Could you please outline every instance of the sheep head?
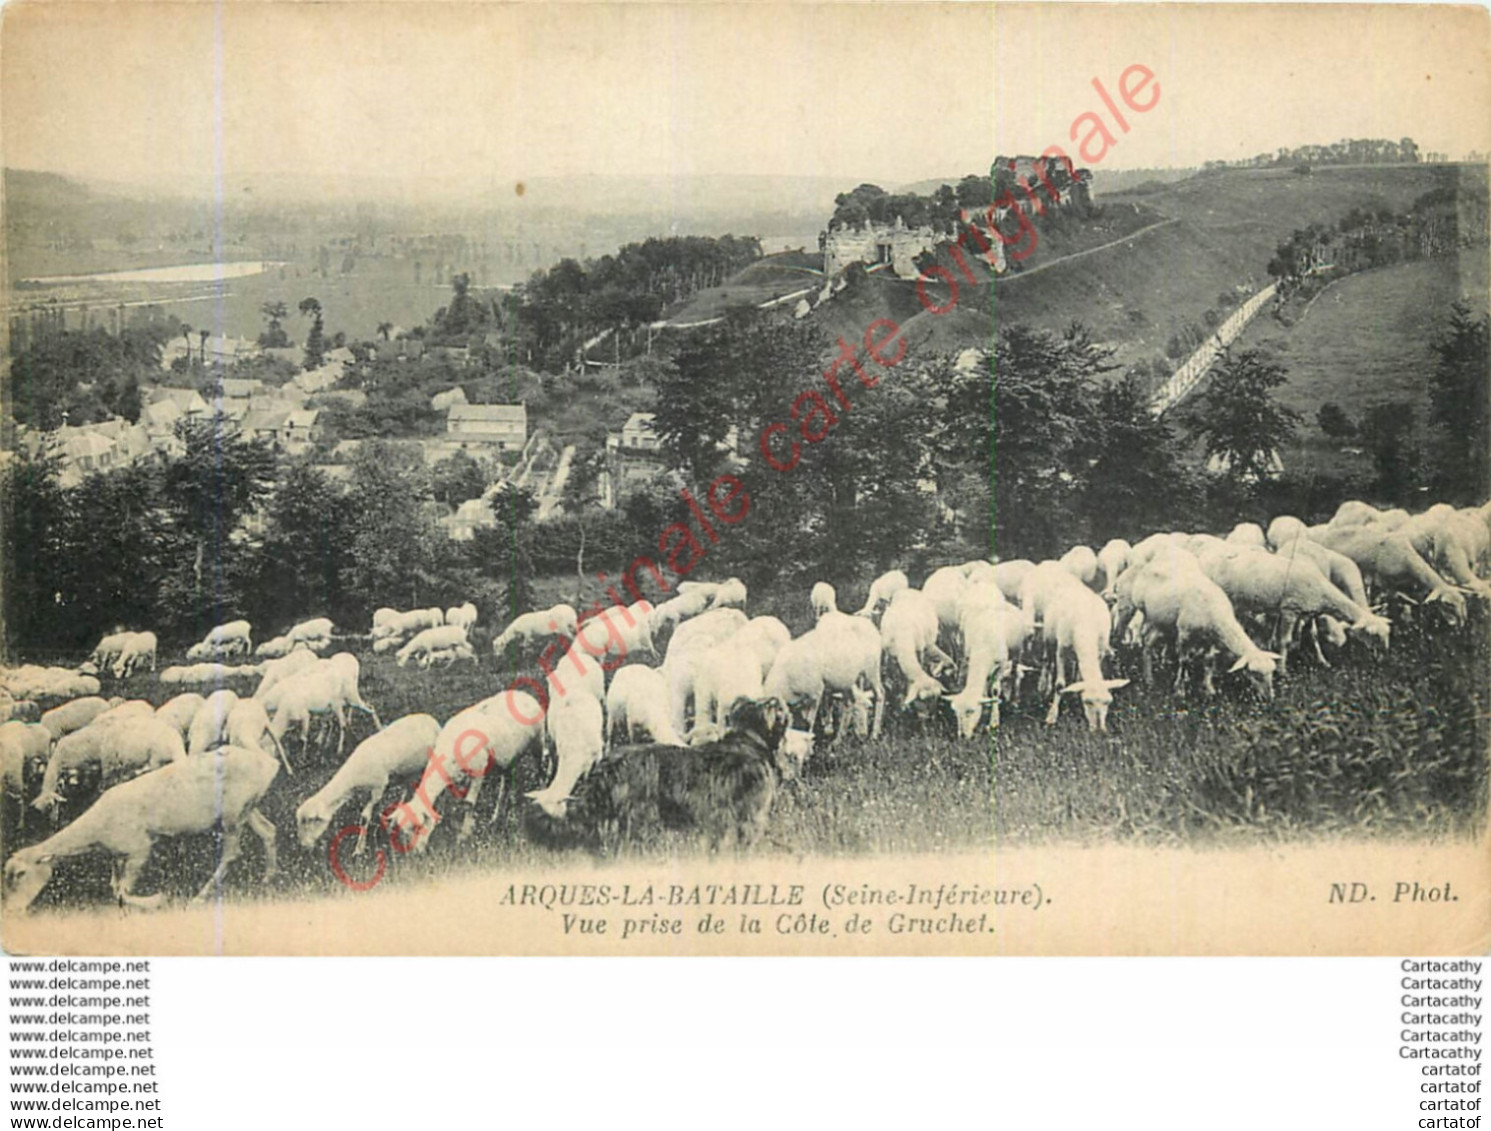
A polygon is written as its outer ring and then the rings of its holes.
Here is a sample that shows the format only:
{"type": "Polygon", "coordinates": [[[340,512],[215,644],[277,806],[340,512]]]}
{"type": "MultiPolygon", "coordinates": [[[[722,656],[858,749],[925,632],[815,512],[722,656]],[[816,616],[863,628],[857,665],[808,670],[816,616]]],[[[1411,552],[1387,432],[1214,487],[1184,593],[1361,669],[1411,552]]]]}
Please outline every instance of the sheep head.
{"type": "Polygon", "coordinates": [[[1280,654],[1258,649],[1240,657],[1228,671],[1233,672],[1245,670],[1264,698],[1271,700],[1274,695],[1273,680],[1280,654]]]}
{"type": "Polygon", "coordinates": [[[4,875],[5,902],[8,909],[21,913],[25,913],[50,879],[53,869],[51,858],[41,854],[38,845],[15,852],[5,864],[4,875]]]}
{"type": "Polygon", "coordinates": [[[1090,732],[1106,732],[1107,715],[1112,699],[1112,690],[1125,686],[1131,681],[1127,679],[1107,679],[1089,682],[1079,681],[1062,689],[1062,693],[1079,693],[1090,732]]]}

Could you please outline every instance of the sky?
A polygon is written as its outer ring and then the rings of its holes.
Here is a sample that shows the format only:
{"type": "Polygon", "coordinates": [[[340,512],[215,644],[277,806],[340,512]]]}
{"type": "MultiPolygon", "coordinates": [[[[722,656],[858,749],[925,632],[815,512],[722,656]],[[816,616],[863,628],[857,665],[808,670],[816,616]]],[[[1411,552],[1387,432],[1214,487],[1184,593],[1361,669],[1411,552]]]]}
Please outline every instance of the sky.
{"type": "Polygon", "coordinates": [[[447,2],[328,3],[23,0],[5,6],[0,31],[0,145],[5,165],[164,188],[272,180],[282,185],[436,183],[456,193],[538,177],[589,175],[789,174],[900,183],[985,169],[995,152],[1033,152],[1068,141],[1074,117],[1102,106],[1094,78],[1112,92],[1123,70],[1137,63],[1154,71],[1161,97],[1102,158],[1110,168],[1187,165],[1342,137],[1414,137],[1424,150],[1491,150],[1491,27],[1485,9],[1412,6],[1008,5],[906,3],[474,4],[447,2]]]}

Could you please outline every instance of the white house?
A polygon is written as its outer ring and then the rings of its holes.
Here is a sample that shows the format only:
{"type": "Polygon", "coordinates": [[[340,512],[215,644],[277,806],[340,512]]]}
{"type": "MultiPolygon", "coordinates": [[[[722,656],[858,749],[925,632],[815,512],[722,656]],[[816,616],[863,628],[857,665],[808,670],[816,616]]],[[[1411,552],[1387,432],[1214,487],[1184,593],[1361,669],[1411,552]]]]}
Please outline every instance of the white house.
{"type": "Polygon", "coordinates": [[[468,405],[456,404],[450,408],[447,418],[447,435],[449,440],[459,444],[463,450],[473,451],[489,450],[494,447],[500,450],[519,450],[527,441],[526,405],[468,405]]]}

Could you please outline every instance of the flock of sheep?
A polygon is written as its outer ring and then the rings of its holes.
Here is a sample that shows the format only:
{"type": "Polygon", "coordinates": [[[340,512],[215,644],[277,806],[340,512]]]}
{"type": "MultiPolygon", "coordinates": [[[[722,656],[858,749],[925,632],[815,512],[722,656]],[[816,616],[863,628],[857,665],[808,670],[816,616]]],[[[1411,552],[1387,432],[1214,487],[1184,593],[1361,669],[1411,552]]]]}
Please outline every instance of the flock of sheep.
{"type": "MultiPolygon", "coordinates": [[[[82,815],[47,839],[11,854],[4,868],[8,903],[23,909],[41,892],[57,859],[100,850],[115,858],[114,891],[121,903],[152,904],[132,890],[155,839],[223,827],[225,849],[201,896],[218,886],[246,827],[264,842],[268,871],[275,866],[275,829],[257,807],[281,770],[294,775],[288,750],[297,731],[300,757],[310,750],[315,719],[336,723],[341,758],[348,711],[366,712],[377,729],[296,812],[297,838],[308,850],[323,842],[350,800],[365,804],[331,839],[356,831],[359,853],[389,785],[399,785],[406,800],[382,810],[384,827],[406,847],[423,848],[441,817],[437,803],[446,791],[465,801],[465,837],[486,775],[531,752],[553,767],[547,786],[526,795],[552,821],[563,821],[575,787],[596,764],[642,742],[690,748],[722,739],[737,701],[779,699],[802,727],[788,732],[784,747],[799,765],[824,735],[879,737],[888,708],[927,720],[946,704],[963,739],[999,724],[1000,704],[1019,702],[1030,674],[1052,725],[1065,695],[1078,696],[1090,730],[1105,731],[1113,693],[1130,681],[1112,674],[1118,651],[1131,649],[1148,684],[1157,658],[1173,663],[1178,695],[1197,681],[1211,695],[1219,672],[1238,673],[1268,697],[1294,646],[1305,644],[1321,664],[1351,636],[1386,651],[1392,634],[1387,612],[1431,606],[1454,628],[1467,622],[1467,595],[1491,602],[1491,505],[1458,510],[1442,504],[1416,516],[1351,501],[1317,527],[1284,515],[1267,527],[1242,523],[1225,536],[1161,532],[1138,542],[1074,548],[1055,561],[974,561],[935,569],[916,589],[899,569],[877,578],[857,612],[840,612],[833,587],[819,582],[809,596],[816,623],[798,638],[773,616],[747,617],[745,584],[682,582],[668,601],[601,608],[583,621],[568,604],[522,615],[493,638],[498,658],[517,644],[540,670],[441,722],[428,714],[410,714],[385,726],[359,690],[361,662],[348,651],[321,658],[334,644],[330,620],[308,620],[254,650],[247,621],[218,626],[186,654],[197,663],[160,672],[161,683],[211,685],[210,693],[184,692],[162,704],[100,697],[99,672],[121,681],[156,663],[156,636],[147,632],[108,635],[80,671],[26,667],[0,673],[5,791],[19,807],[56,815],[65,789],[96,768],[102,793],[82,815]],[[242,696],[222,684],[241,678],[259,682],[242,696]],[[41,715],[31,697],[66,699],[41,715]],[[262,662],[233,666],[220,662],[252,652],[262,662]]],[[[470,604],[451,609],[378,610],[372,626],[371,650],[423,668],[478,658],[469,638],[478,614],[470,604]]]]}

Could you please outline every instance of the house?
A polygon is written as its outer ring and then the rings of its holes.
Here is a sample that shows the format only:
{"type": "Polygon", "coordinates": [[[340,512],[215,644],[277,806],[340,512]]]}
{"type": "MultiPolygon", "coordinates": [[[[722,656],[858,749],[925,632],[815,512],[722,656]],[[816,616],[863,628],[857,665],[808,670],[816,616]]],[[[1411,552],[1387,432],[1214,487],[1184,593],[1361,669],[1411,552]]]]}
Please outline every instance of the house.
{"type": "Polygon", "coordinates": [[[291,383],[295,388],[307,394],[320,392],[333,387],[343,379],[344,367],[341,362],[328,361],[316,369],[304,372],[296,376],[291,383]]]}
{"type": "Polygon", "coordinates": [[[264,388],[263,380],[255,379],[223,378],[220,382],[223,400],[239,400],[246,401],[264,388]]]}
{"type": "Polygon", "coordinates": [[[241,427],[241,434],[246,438],[266,441],[294,456],[302,453],[314,442],[319,412],[313,409],[295,409],[290,411],[274,412],[250,412],[244,417],[241,427]]]}
{"type": "Polygon", "coordinates": [[[522,449],[527,440],[527,418],[525,405],[456,405],[451,407],[447,416],[447,439],[459,444],[463,450],[489,450],[494,447],[500,450],[522,449]]]}
{"type": "Polygon", "coordinates": [[[655,413],[637,412],[631,415],[623,426],[620,436],[620,445],[625,448],[641,451],[658,451],[662,444],[654,429],[655,413]]]}
{"type": "Polygon", "coordinates": [[[211,410],[209,405],[195,389],[164,386],[160,386],[148,395],[148,403],[152,405],[168,402],[176,407],[180,416],[207,415],[211,410]]]}

